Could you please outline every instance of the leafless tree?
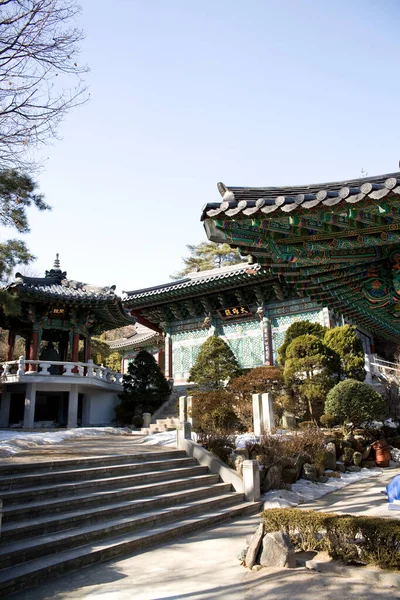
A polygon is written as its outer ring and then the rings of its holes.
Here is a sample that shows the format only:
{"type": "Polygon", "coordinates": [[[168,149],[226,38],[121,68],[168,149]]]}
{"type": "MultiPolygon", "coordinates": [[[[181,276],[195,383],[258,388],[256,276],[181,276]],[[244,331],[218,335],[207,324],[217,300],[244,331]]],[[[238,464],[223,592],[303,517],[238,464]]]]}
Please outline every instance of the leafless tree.
{"type": "Polygon", "coordinates": [[[0,168],[32,169],[35,163],[32,152],[40,145],[57,136],[57,129],[60,122],[70,109],[86,101],[89,96],[82,76],[88,70],[86,66],[78,64],[79,44],[84,36],[82,30],[77,27],[76,22],[80,9],[75,0],[0,0],[0,168]]]}

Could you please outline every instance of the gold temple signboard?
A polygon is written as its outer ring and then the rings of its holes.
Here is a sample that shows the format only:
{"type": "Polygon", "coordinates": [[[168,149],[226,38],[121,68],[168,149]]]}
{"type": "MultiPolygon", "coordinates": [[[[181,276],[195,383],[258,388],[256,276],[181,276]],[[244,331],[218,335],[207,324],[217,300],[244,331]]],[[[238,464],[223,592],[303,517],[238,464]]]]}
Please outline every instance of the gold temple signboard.
{"type": "Polygon", "coordinates": [[[228,319],[249,316],[252,314],[248,306],[246,305],[241,305],[217,310],[218,313],[222,319],[228,319]]]}
{"type": "Polygon", "coordinates": [[[63,307],[55,307],[51,309],[50,314],[50,318],[61,319],[65,319],[67,314],[67,312],[65,308],[63,307]]]}

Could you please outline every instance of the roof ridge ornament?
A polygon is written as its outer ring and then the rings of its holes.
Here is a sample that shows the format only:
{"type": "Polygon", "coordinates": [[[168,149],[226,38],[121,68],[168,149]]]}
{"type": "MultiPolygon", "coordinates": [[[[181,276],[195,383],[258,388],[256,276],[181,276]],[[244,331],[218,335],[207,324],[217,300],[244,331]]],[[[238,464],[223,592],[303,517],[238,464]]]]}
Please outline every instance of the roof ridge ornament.
{"type": "Polygon", "coordinates": [[[56,257],[54,263],[53,269],[56,270],[61,270],[60,267],[59,253],[56,253],[56,257]]]}

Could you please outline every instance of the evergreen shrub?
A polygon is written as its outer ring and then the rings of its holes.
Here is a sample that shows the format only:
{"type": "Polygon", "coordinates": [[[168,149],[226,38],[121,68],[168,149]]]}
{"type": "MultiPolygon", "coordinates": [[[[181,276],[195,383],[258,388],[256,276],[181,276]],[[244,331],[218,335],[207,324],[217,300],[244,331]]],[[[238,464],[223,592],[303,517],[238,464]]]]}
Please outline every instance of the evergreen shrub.
{"type": "Polygon", "coordinates": [[[128,373],[123,376],[123,393],[119,395],[121,402],[115,409],[117,421],[123,424],[132,425],[134,418],[139,417],[145,412],[152,413],[163,404],[170,392],[168,383],[155,360],[151,354],[144,350],[138,353],[134,359],[128,366],[128,373]]]}
{"type": "Polygon", "coordinates": [[[285,334],[284,342],[278,350],[278,359],[279,363],[282,367],[285,365],[286,357],[286,351],[288,347],[295,338],[305,335],[312,335],[322,339],[327,329],[318,323],[307,321],[296,321],[290,325],[285,334]]]}
{"type": "Polygon", "coordinates": [[[375,420],[380,420],[385,414],[386,406],[386,402],[382,395],[372,389],[372,387],[365,383],[351,379],[347,379],[339,383],[328,392],[325,404],[325,414],[331,415],[335,420],[339,424],[351,423],[353,428],[361,426],[364,423],[375,420]]]}
{"type": "Polygon", "coordinates": [[[400,521],[395,519],[334,514],[287,508],[289,509],[269,509],[262,513],[265,532],[282,531],[288,534],[294,546],[305,551],[327,551],[331,557],[348,562],[355,561],[375,565],[384,569],[400,570],[400,521]]]}
{"type": "Polygon", "coordinates": [[[324,343],[334,351],[336,352],[339,357],[341,366],[340,371],[341,378],[349,378],[364,381],[365,377],[365,368],[364,370],[365,358],[362,343],[356,332],[355,326],[345,325],[327,330],[324,336],[324,343]]]}
{"type": "Polygon", "coordinates": [[[241,374],[241,370],[236,358],[232,351],[226,342],[219,337],[211,336],[202,345],[196,360],[191,369],[189,375],[189,381],[196,384],[197,388],[202,391],[218,390],[224,388],[226,383],[241,374]]]}
{"type": "Polygon", "coordinates": [[[231,393],[223,389],[206,392],[196,392],[193,396],[193,403],[192,416],[195,423],[196,432],[213,435],[229,435],[241,428],[236,414],[233,407],[235,400],[235,396],[231,393]]]}

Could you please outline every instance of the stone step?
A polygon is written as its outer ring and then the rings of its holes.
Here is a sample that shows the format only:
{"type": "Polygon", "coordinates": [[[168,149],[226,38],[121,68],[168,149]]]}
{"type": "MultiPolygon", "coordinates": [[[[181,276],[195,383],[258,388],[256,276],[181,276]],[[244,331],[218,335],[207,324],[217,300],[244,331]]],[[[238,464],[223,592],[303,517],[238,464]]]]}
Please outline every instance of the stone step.
{"type": "Polygon", "coordinates": [[[210,474],[201,475],[157,483],[153,483],[132,487],[103,490],[99,492],[95,490],[87,494],[80,494],[68,497],[68,499],[62,498],[52,498],[36,502],[6,505],[3,507],[3,525],[10,522],[17,522],[26,519],[39,517],[49,512],[58,514],[76,510],[77,507],[84,508],[101,506],[102,504],[112,502],[116,500],[132,500],[139,497],[156,495],[195,488],[205,486],[209,486],[218,483],[219,479],[218,475],[210,474]]]}
{"type": "Polygon", "coordinates": [[[118,536],[110,537],[103,541],[82,545],[74,549],[52,554],[43,558],[35,558],[27,562],[0,570],[0,590],[3,598],[12,593],[38,584],[48,579],[93,564],[134,552],[142,551],[152,545],[168,541],[183,534],[187,535],[204,528],[214,526],[224,521],[248,514],[254,514],[261,509],[261,503],[250,503],[242,502],[228,508],[211,508],[206,514],[202,513],[188,516],[177,521],[164,522],[146,531],[137,531],[118,536]]]}
{"type": "Polygon", "coordinates": [[[128,515],[132,515],[163,507],[168,507],[204,498],[211,498],[231,492],[231,484],[218,483],[214,485],[181,491],[175,491],[143,498],[114,503],[108,503],[103,506],[95,508],[90,507],[55,515],[50,514],[32,519],[28,519],[18,522],[7,522],[2,525],[1,542],[11,543],[15,541],[29,537],[46,535],[54,532],[97,523],[104,520],[128,515]]]}
{"type": "Polygon", "coordinates": [[[184,451],[174,449],[161,451],[151,449],[151,451],[121,455],[109,455],[69,459],[63,459],[39,462],[13,463],[0,465],[0,476],[13,475],[25,473],[38,473],[42,472],[68,470],[72,468],[74,469],[110,465],[123,465],[129,463],[134,463],[181,458],[188,457],[184,451]]]}
{"type": "Polygon", "coordinates": [[[9,567],[65,550],[74,548],[82,544],[93,544],[100,540],[105,540],[110,537],[131,533],[147,527],[153,528],[158,525],[215,510],[224,509],[240,502],[243,498],[242,494],[233,492],[212,498],[206,498],[170,507],[160,507],[138,515],[110,519],[101,523],[86,525],[77,529],[67,530],[32,538],[28,538],[14,542],[0,541],[0,570],[9,567]]]}
{"type": "Polygon", "coordinates": [[[199,466],[198,463],[194,466],[182,467],[158,471],[132,474],[115,477],[109,477],[101,479],[92,479],[84,481],[63,483],[59,483],[56,485],[41,485],[23,489],[15,489],[1,492],[1,498],[5,506],[12,504],[20,504],[22,499],[25,502],[32,502],[52,498],[58,498],[68,496],[75,496],[87,490],[103,490],[108,488],[136,486],[189,477],[208,474],[208,469],[204,466],[199,466]]]}
{"type": "Polygon", "coordinates": [[[34,486],[41,482],[45,478],[47,484],[71,481],[72,480],[76,482],[84,480],[115,477],[138,473],[161,471],[170,468],[188,467],[197,464],[195,460],[188,457],[164,460],[156,460],[128,463],[120,465],[111,465],[81,468],[75,469],[25,474],[10,476],[0,476],[0,492],[24,488],[28,486],[34,486]]]}

